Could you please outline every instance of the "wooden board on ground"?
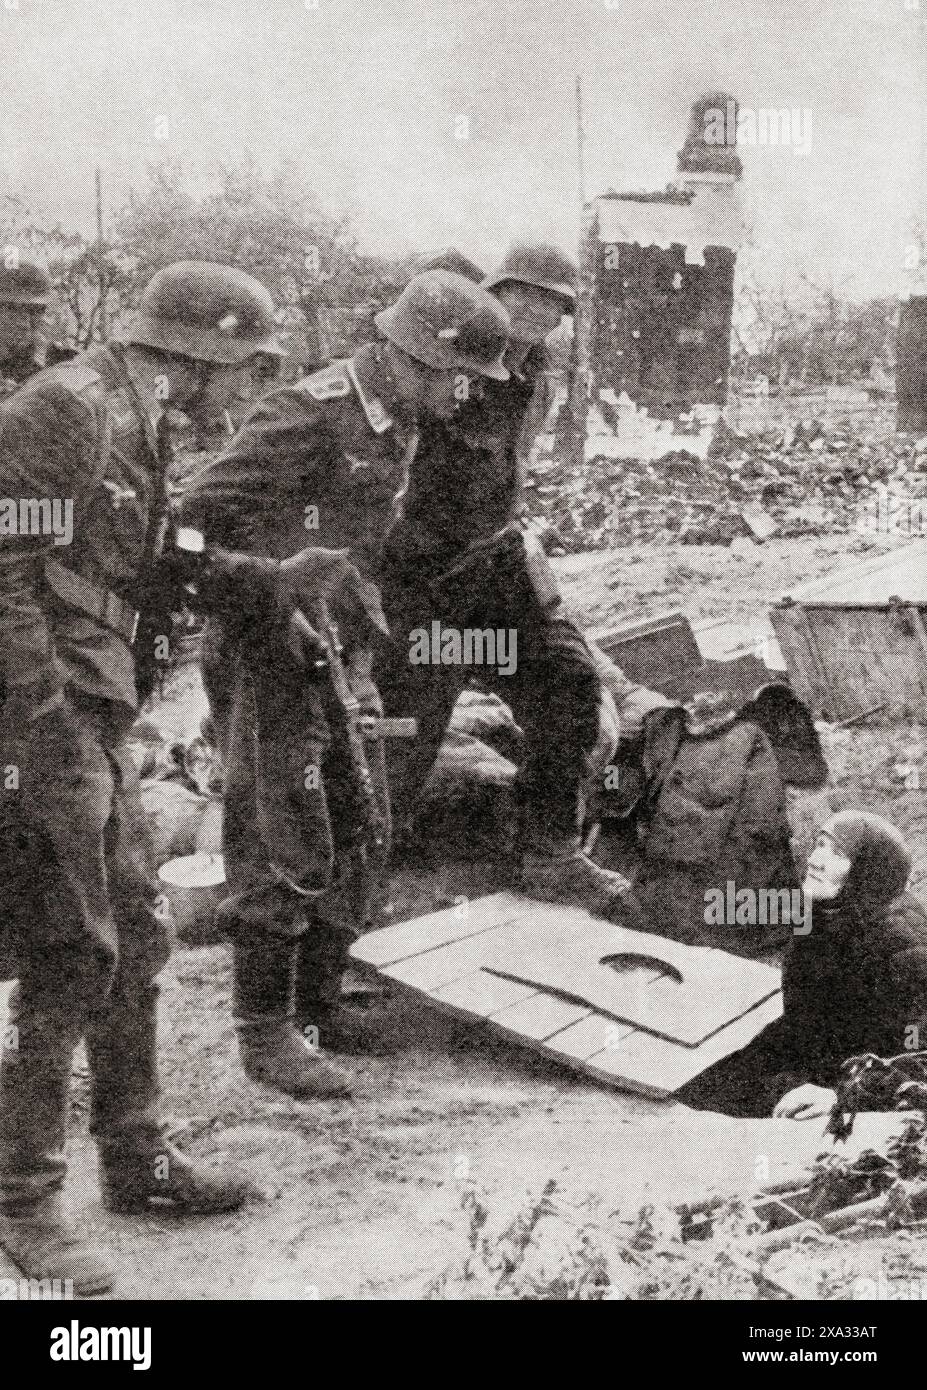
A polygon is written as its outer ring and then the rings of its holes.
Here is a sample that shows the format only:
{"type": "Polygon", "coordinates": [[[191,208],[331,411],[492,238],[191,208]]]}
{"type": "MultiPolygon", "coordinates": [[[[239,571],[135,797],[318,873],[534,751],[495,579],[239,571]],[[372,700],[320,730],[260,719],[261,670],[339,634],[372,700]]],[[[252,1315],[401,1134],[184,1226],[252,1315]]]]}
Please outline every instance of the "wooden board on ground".
{"type": "Polygon", "coordinates": [[[711,1065],[744,1046],[781,1013],[780,972],[775,967],[708,948],[691,947],[610,924],[579,909],[539,902],[504,892],[365,935],[352,948],[352,956],[452,1014],[484,1022],[489,1029],[617,1087],[666,1098],[711,1065]]]}

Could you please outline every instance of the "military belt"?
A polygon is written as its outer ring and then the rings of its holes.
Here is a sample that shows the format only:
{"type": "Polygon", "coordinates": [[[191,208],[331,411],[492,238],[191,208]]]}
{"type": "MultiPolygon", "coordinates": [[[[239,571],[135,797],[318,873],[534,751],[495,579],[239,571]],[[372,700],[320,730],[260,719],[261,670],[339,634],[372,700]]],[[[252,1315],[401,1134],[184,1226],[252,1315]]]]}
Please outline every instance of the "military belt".
{"type": "Polygon", "coordinates": [[[75,608],[111,630],[130,646],[134,642],[140,614],[118,595],[69,569],[56,560],[46,560],[45,565],[45,576],[49,587],[56,597],[68,606],[75,608]]]}

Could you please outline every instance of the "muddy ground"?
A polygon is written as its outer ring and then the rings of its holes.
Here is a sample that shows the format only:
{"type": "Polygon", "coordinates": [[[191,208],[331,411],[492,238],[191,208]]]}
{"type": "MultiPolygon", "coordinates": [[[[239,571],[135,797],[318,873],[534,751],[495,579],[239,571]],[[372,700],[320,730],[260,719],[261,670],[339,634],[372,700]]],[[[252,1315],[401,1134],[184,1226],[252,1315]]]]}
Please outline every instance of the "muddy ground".
{"type": "MultiPolygon", "coordinates": [[[[179,1142],[192,1152],[247,1169],[263,1191],[265,1199],[230,1217],[179,1224],[165,1220],[112,1217],[99,1204],[82,1084],[76,1088],[70,1189],[83,1224],[114,1250],[119,1268],[118,1295],[156,1298],[418,1298],[466,1253],[466,1220],[460,1203],[467,1184],[477,1183],[493,1213],[505,1213],[554,1177],[570,1201],[596,1193],[609,1209],[633,1212],[645,1201],[688,1198],[711,1188],[748,1192],[760,1171],[771,1179],[802,1169],[820,1148],[820,1122],[739,1122],[611,1091],[410,1002],[396,1001],[394,1056],[347,1060],[357,1088],[354,1100],[301,1105],[248,1082],[239,1066],[232,1032],[228,951],[220,947],[179,950],[164,973],[161,1046],[166,1109],[180,1121],[179,1142]]],[[[566,558],[557,563],[568,600],[592,626],[680,609],[696,622],[722,618],[764,631],[767,605],[798,584],[862,557],[884,543],[829,535],[729,549],[672,545],[566,558]]],[[[815,797],[793,796],[796,831],[802,840],[821,805],[864,804],[888,812],[916,839],[921,856],[927,854],[922,818],[923,791],[906,789],[898,767],[923,753],[923,728],[867,726],[826,735],[833,785],[815,797]]],[[[445,865],[438,873],[405,870],[393,886],[398,917],[407,916],[463,892],[493,891],[500,872],[486,865],[445,865]]]]}

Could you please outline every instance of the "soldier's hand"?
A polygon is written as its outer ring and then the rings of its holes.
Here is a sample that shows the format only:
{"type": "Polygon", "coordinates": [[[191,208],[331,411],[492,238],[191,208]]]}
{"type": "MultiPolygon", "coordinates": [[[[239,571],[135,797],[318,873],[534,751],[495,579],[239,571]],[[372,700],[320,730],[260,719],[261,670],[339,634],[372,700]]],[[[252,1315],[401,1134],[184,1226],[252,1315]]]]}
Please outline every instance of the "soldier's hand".
{"type": "Polygon", "coordinates": [[[350,550],[309,547],[282,561],[281,569],[294,602],[297,606],[309,607],[314,600],[323,599],[329,606],[361,609],[371,625],[384,634],[389,633],[377,586],[364,578],[350,558],[350,550]]]}
{"type": "Polygon", "coordinates": [[[296,609],[290,617],[287,626],[287,647],[299,665],[310,670],[319,670],[327,664],[327,649],[323,640],[317,631],[312,626],[300,609],[296,609]]]}

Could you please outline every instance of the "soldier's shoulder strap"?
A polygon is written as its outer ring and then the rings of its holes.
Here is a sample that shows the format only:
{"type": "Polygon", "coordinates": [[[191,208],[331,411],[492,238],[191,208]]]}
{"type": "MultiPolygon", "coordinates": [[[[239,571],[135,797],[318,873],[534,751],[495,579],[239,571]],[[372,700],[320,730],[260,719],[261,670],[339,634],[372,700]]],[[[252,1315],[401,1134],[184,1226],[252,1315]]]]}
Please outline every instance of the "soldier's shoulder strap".
{"type": "Polygon", "coordinates": [[[56,364],[45,369],[45,379],[59,383],[75,393],[81,394],[93,387],[103,387],[102,377],[97,369],[84,359],[78,358],[56,364]]]}
{"type": "Polygon", "coordinates": [[[81,358],[62,362],[44,371],[45,378],[62,386],[87,402],[93,411],[96,427],[96,446],[91,467],[84,481],[79,509],[83,514],[89,508],[108,467],[112,446],[113,430],[123,427],[124,421],[119,388],[106,380],[93,364],[81,358]]]}
{"type": "Polygon", "coordinates": [[[393,421],[380,398],[365,388],[359,379],[352,361],[348,360],[341,364],[353,387],[371,429],[378,434],[384,433],[392,427],[393,421]]]}
{"type": "Polygon", "coordinates": [[[297,389],[306,392],[315,400],[322,402],[354,395],[358,402],[371,429],[378,434],[384,433],[392,427],[393,421],[380,398],[365,388],[361,382],[350,359],[334,362],[297,383],[297,389]]]}

